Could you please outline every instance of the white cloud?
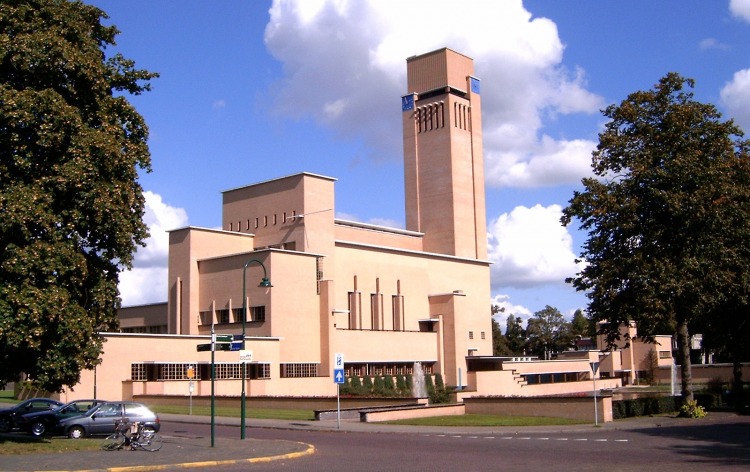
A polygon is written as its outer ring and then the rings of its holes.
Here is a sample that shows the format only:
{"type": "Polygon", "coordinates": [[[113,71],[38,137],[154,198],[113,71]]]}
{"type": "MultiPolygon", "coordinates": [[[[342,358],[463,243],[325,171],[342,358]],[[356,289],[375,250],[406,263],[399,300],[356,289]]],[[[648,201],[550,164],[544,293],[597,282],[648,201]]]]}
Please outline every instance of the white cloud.
{"type": "Polygon", "coordinates": [[[522,325],[525,329],[529,318],[533,317],[533,312],[529,309],[520,305],[515,305],[510,302],[510,296],[502,294],[493,296],[491,304],[498,306],[505,311],[498,314],[494,315],[495,320],[498,322],[503,333],[506,331],[507,318],[511,314],[522,319],[522,325]]]}
{"type": "Polygon", "coordinates": [[[731,81],[726,84],[722,89],[720,93],[721,100],[725,107],[729,116],[734,119],[739,126],[743,128],[746,133],[750,133],[750,69],[744,69],[735,73],[731,81]]]}
{"type": "Polygon", "coordinates": [[[576,256],[573,251],[573,240],[567,229],[560,224],[562,209],[558,204],[547,207],[537,205],[531,208],[520,206],[492,221],[488,225],[489,239],[488,255],[493,264],[491,268],[491,279],[494,293],[503,287],[524,288],[549,284],[562,286],[566,277],[571,277],[580,270],[575,261],[576,256]]]}
{"type": "Polygon", "coordinates": [[[135,255],[133,269],[120,274],[119,288],[123,306],[137,305],[164,301],[167,293],[167,273],[169,241],[167,231],[188,225],[188,218],[186,212],[181,208],[172,207],[162,201],[161,196],[147,190],[144,194],[146,202],[144,222],[149,228],[150,236],[146,241],[146,247],[139,247],[135,255]]]}
{"type": "Polygon", "coordinates": [[[701,40],[698,47],[702,50],[712,50],[710,49],[726,50],[731,49],[729,45],[721,42],[714,38],[708,38],[701,40]]]}
{"type": "Polygon", "coordinates": [[[745,21],[750,22],[750,0],[730,0],[730,10],[734,16],[741,18],[745,21]]]}
{"type": "Polygon", "coordinates": [[[488,185],[533,187],[576,182],[590,173],[590,152],[594,143],[580,140],[555,139],[542,135],[543,118],[572,113],[595,113],[604,106],[602,98],[588,91],[583,70],[567,71],[561,65],[564,49],[555,24],[549,19],[532,17],[520,0],[499,2],[483,0],[435,0],[426,2],[390,0],[323,0],[313,1],[275,0],[265,34],[265,42],[271,54],[283,63],[285,79],[276,96],[279,112],[296,117],[310,116],[334,130],[341,138],[361,138],[377,158],[399,158],[401,140],[392,138],[401,135],[399,97],[406,92],[406,57],[447,46],[475,59],[475,73],[483,82],[482,93],[485,155],[488,185]]]}

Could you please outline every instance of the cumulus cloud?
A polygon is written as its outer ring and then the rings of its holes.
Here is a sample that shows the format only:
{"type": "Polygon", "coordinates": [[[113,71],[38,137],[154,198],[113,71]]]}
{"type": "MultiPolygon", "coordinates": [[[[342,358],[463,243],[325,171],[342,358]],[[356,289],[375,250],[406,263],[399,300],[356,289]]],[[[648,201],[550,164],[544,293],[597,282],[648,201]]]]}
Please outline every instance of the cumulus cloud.
{"type": "Polygon", "coordinates": [[[699,46],[700,50],[710,50],[715,49],[722,50],[726,50],[731,49],[729,45],[721,42],[714,38],[707,38],[700,41],[699,46]]]}
{"type": "Polygon", "coordinates": [[[603,99],[587,90],[585,74],[582,70],[570,71],[561,66],[564,48],[555,25],[550,19],[532,17],[520,0],[499,2],[483,0],[432,0],[427,9],[424,2],[404,2],[396,0],[322,0],[312,1],[274,0],[265,34],[265,42],[270,53],[284,65],[284,80],[276,95],[279,111],[287,116],[312,117],[343,137],[360,139],[372,150],[373,158],[398,158],[401,154],[401,141],[392,137],[401,135],[399,97],[406,92],[406,57],[448,46],[475,59],[475,75],[483,80],[482,94],[485,155],[488,185],[502,187],[516,186],[533,187],[576,182],[590,173],[590,153],[595,143],[589,141],[554,139],[541,133],[545,117],[574,113],[596,113],[603,105],[603,99]]]}
{"type": "Polygon", "coordinates": [[[750,0],[730,0],[730,10],[733,15],[744,20],[745,21],[750,22],[750,0]]]}
{"type": "Polygon", "coordinates": [[[575,275],[580,269],[575,262],[576,256],[573,251],[573,240],[567,229],[560,224],[562,209],[560,205],[551,205],[547,207],[537,205],[531,208],[520,206],[490,222],[488,226],[488,257],[493,263],[491,270],[491,277],[493,292],[499,291],[504,287],[524,288],[548,284],[563,285],[565,278],[575,275]]]}
{"type": "Polygon", "coordinates": [[[533,312],[524,306],[514,304],[510,302],[510,296],[503,294],[499,294],[492,297],[492,305],[495,305],[504,310],[500,313],[494,315],[495,320],[499,323],[501,329],[504,333],[506,330],[507,319],[509,315],[513,315],[522,319],[521,323],[523,327],[526,327],[529,318],[533,317],[533,312]]]}
{"type": "Polygon", "coordinates": [[[746,133],[750,133],[750,69],[744,69],[735,73],[732,79],[722,89],[720,93],[721,100],[727,111],[728,116],[733,118],[736,122],[746,133]]]}
{"type": "Polygon", "coordinates": [[[186,226],[188,222],[187,214],[183,209],[172,207],[164,203],[161,196],[147,190],[144,194],[146,202],[144,222],[149,228],[150,236],[146,241],[146,247],[139,247],[135,255],[133,269],[120,274],[119,288],[123,306],[138,305],[165,301],[167,290],[167,275],[168,253],[169,244],[167,231],[181,227],[186,226]]]}

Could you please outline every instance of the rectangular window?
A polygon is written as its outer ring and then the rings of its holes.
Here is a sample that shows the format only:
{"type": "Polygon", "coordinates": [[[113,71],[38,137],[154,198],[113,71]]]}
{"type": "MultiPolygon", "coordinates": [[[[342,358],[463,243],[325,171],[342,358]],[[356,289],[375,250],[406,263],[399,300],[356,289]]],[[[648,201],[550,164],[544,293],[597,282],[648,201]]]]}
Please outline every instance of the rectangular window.
{"type": "Polygon", "coordinates": [[[228,323],[230,322],[229,315],[229,310],[227,309],[219,309],[221,310],[216,310],[217,322],[220,323],[228,323]]]}
{"type": "Polygon", "coordinates": [[[659,358],[662,359],[667,359],[672,357],[672,356],[670,351],[658,351],[659,358]]]}
{"type": "Polygon", "coordinates": [[[474,336],[473,331],[469,331],[469,339],[474,339],[474,336]]]}
{"type": "Polygon", "coordinates": [[[251,321],[259,322],[260,321],[265,321],[266,317],[265,306],[261,305],[262,306],[250,306],[250,313],[251,321]]]}
{"type": "Polygon", "coordinates": [[[481,334],[481,338],[482,340],[486,339],[486,336],[484,331],[482,331],[481,334]]]}
{"type": "Polygon", "coordinates": [[[318,377],[318,363],[286,363],[280,365],[280,378],[285,378],[318,377]]]}
{"type": "Polygon", "coordinates": [[[146,367],[145,364],[137,364],[133,363],[135,364],[131,364],[131,381],[146,381],[147,379],[146,367]]]}
{"type": "Polygon", "coordinates": [[[243,312],[243,308],[241,307],[239,308],[234,308],[232,309],[233,315],[235,322],[242,322],[243,312]]]}

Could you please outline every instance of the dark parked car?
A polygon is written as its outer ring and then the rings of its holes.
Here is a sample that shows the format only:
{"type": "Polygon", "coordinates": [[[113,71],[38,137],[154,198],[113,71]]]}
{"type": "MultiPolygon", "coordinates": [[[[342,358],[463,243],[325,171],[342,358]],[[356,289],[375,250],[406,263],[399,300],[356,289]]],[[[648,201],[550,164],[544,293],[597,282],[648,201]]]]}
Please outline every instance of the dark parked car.
{"type": "Polygon", "coordinates": [[[0,410],[0,432],[7,432],[18,428],[18,421],[22,415],[39,411],[48,411],[52,409],[63,405],[63,403],[49,398],[32,398],[16,405],[13,407],[0,410]]]}
{"type": "Polygon", "coordinates": [[[83,415],[60,420],[54,431],[66,435],[70,438],[77,439],[88,436],[113,434],[115,430],[115,421],[124,420],[131,423],[136,422],[142,423],[146,429],[158,432],[160,427],[159,419],[157,415],[143,404],[132,402],[108,402],[95,406],[83,415]]]}
{"type": "Polygon", "coordinates": [[[92,399],[81,399],[72,401],[53,410],[43,411],[25,414],[18,419],[17,424],[20,429],[26,431],[35,436],[43,436],[44,434],[54,430],[60,420],[71,417],[83,415],[92,408],[106,401],[102,400],[92,399]]]}

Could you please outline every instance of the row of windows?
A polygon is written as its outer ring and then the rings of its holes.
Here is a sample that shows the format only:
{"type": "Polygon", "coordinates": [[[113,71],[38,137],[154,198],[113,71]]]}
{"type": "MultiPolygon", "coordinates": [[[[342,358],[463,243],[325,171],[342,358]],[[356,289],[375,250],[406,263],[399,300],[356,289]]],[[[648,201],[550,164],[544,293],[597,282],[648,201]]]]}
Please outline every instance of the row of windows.
{"type": "Polygon", "coordinates": [[[417,124],[417,132],[420,133],[444,127],[445,125],[445,114],[443,102],[439,102],[416,108],[415,117],[417,124]]]}
{"type": "Polygon", "coordinates": [[[280,365],[280,378],[285,378],[318,377],[318,368],[319,364],[315,363],[284,363],[280,365]]]}
{"type": "Polygon", "coordinates": [[[153,326],[142,326],[123,328],[120,329],[120,332],[125,333],[140,333],[159,334],[163,334],[167,333],[167,325],[155,325],[153,326]]]}
{"type": "MultiPolygon", "coordinates": [[[[469,339],[472,340],[474,339],[474,333],[473,331],[469,331],[469,339]]],[[[486,335],[484,331],[481,331],[480,334],[482,340],[486,339],[486,335]]]]}
{"type": "MultiPolygon", "coordinates": [[[[211,379],[211,363],[132,363],[131,368],[131,381],[138,381],[194,380],[211,379]]],[[[242,379],[242,363],[216,363],[214,367],[215,379],[242,379]]],[[[251,363],[246,365],[246,379],[270,379],[270,363],[251,363]]]]}
{"type": "MultiPolygon", "coordinates": [[[[270,216],[257,217],[253,219],[247,219],[244,223],[244,230],[248,232],[251,228],[256,229],[260,227],[268,227],[270,225],[284,224],[288,221],[294,221],[296,218],[296,211],[292,211],[291,213],[283,212],[280,218],[276,213],[270,216]]],[[[229,222],[229,231],[243,231],[243,221],[229,222]]]]}
{"type": "MultiPolygon", "coordinates": [[[[218,309],[213,312],[209,310],[207,311],[202,311],[199,313],[200,323],[209,325],[215,322],[220,324],[235,323],[242,323],[243,307],[238,308],[233,308],[230,313],[230,309],[218,309]],[[215,317],[211,316],[215,313],[215,317]]],[[[245,321],[258,322],[266,321],[266,316],[265,305],[261,305],[257,306],[252,306],[248,308],[249,318],[245,321]]]]}
{"type": "Polygon", "coordinates": [[[565,372],[563,373],[530,374],[522,374],[528,385],[545,384],[553,383],[574,382],[586,381],[591,379],[591,375],[590,372],[565,372]]]}
{"type": "MultiPolygon", "coordinates": [[[[380,376],[385,375],[393,376],[394,375],[412,375],[414,365],[413,361],[408,363],[381,363],[365,364],[361,363],[357,364],[345,364],[344,371],[346,377],[380,376]]],[[[433,363],[424,363],[423,366],[424,373],[430,375],[433,373],[433,363]]]]}

